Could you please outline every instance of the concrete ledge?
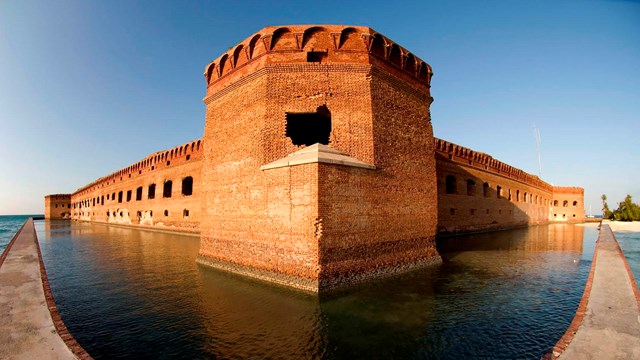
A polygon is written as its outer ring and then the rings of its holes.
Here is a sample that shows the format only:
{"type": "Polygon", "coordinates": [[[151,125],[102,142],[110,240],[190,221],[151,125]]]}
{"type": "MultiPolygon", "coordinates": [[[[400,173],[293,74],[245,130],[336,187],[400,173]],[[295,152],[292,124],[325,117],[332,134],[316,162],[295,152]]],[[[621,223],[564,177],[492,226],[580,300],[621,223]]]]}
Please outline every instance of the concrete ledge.
{"type": "Polygon", "coordinates": [[[625,257],[610,227],[604,223],[601,227],[592,264],[584,293],[573,321],[563,336],[554,347],[551,353],[543,358],[550,359],[640,359],[640,293],[625,257]]]}
{"type": "Polygon", "coordinates": [[[3,320],[0,324],[0,358],[53,359],[92,359],[69,332],[62,320],[55,304],[46,273],[32,219],[28,219],[9,244],[0,258],[0,315],[3,320]]]}
{"type": "Polygon", "coordinates": [[[370,169],[375,169],[374,165],[366,163],[348,155],[327,145],[317,143],[290,154],[283,158],[262,166],[260,168],[261,170],[265,170],[311,163],[323,163],[361,168],[370,169]]]}

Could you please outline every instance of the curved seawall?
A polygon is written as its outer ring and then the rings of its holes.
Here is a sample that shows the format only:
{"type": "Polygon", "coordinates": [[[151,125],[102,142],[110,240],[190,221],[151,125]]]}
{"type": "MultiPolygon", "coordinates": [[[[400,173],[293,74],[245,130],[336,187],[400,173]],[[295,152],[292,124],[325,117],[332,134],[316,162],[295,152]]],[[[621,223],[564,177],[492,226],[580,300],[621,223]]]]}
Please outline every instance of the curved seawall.
{"type": "Polygon", "coordinates": [[[547,357],[554,359],[635,359],[640,358],[640,292],[624,255],[609,225],[602,223],[591,269],[582,298],[573,321],[566,332],[547,357]]]}
{"type": "Polygon", "coordinates": [[[91,358],[69,333],[58,312],[50,289],[34,226],[33,219],[28,219],[10,242],[0,257],[0,310],[3,320],[0,324],[0,358],[63,359],[87,359],[91,358]]]}

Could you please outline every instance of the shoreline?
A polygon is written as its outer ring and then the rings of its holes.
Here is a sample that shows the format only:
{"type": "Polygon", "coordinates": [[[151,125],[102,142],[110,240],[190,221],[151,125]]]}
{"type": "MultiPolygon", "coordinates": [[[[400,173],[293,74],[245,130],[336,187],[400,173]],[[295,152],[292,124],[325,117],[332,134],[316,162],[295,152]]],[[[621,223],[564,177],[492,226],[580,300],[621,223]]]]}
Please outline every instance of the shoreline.
{"type": "Polygon", "coordinates": [[[640,221],[635,221],[629,222],[619,221],[603,220],[602,223],[603,225],[606,224],[610,226],[613,232],[640,232],[640,221]]]}

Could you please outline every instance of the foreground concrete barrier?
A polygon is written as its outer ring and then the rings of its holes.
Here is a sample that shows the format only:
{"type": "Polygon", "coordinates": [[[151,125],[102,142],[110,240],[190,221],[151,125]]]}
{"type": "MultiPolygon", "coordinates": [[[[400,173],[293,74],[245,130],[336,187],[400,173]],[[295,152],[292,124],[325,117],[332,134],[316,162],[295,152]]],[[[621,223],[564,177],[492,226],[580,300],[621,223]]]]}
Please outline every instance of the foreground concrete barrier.
{"type": "Polygon", "coordinates": [[[14,237],[0,257],[0,320],[0,359],[91,359],[68,331],[57,310],[49,285],[32,219],[28,219],[14,237]]]}
{"type": "Polygon", "coordinates": [[[555,359],[640,359],[640,293],[629,266],[609,225],[602,224],[591,268],[583,296],[573,321],[567,331],[546,358],[555,359]]]}

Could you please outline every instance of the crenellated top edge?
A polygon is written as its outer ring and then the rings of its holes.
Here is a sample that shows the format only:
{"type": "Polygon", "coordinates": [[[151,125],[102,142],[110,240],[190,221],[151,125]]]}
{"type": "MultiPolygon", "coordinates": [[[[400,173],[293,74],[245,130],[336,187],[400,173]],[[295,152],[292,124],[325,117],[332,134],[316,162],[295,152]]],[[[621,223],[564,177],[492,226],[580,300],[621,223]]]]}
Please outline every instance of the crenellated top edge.
{"type": "MultiPolygon", "coordinates": [[[[322,56],[327,56],[327,62],[345,63],[355,59],[355,57],[333,56],[337,53],[348,54],[362,54],[382,60],[401,70],[429,86],[433,72],[430,65],[404,48],[370,27],[343,25],[317,25],[289,25],[265,27],[242,41],[205,66],[204,76],[209,86],[241,67],[265,55],[277,53],[282,54],[289,53],[292,62],[300,62],[300,53],[317,51],[322,56]]],[[[282,58],[278,61],[286,62],[282,58]]]]}
{"type": "Polygon", "coordinates": [[[183,159],[188,160],[187,156],[193,156],[198,157],[203,154],[203,149],[204,139],[200,138],[168,149],[155,152],[141,160],[129,166],[114,172],[106,176],[100,178],[87,185],[76,190],[72,195],[77,195],[85,192],[92,191],[93,188],[106,182],[107,184],[111,181],[122,180],[125,176],[129,177],[137,171],[139,175],[144,170],[153,169],[158,164],[163,164],[167,161],[183,159]]]}
{"type": "Polygon", "coordinates": [[[514,179],[551,192],[554,192],[554,187],[542,180],[537,176],[531,174],[495,159],[490,155],[480,152],[434,137],[435,152],[447,155],[451,160],[464,161],[473,166],[504,176],[514,179]]]}

